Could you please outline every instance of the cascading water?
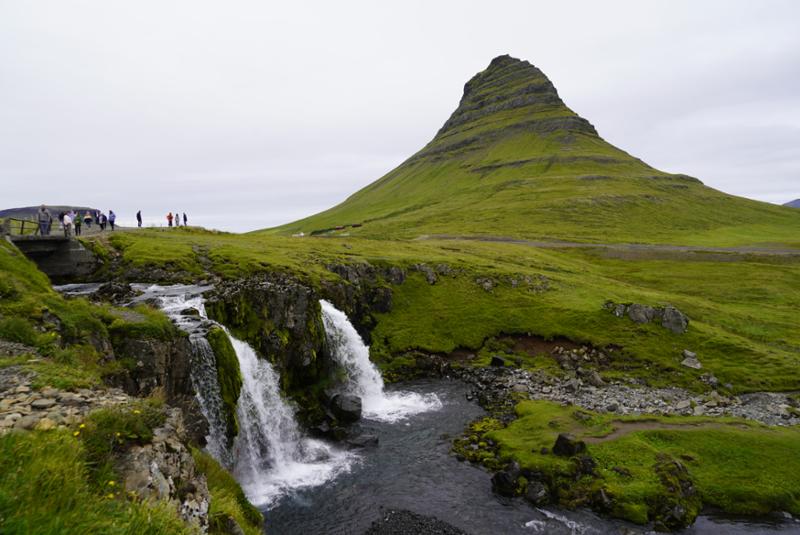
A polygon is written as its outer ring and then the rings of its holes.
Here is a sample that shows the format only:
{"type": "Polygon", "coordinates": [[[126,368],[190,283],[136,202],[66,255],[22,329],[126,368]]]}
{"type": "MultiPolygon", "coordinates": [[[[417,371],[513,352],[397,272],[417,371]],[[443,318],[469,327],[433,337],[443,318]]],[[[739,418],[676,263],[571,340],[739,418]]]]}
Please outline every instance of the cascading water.
{"type": "MultiPolygon", "coordinates": [[[[351,453],[341,451],[322,441],[305,437],[300,431],[293,411],[280,395],[279,376],[269,362],[259,358],[248,344],[232,336],[222,325],[236,353],[243,380],[237,407],[239,431],[230,452],[225,444],[225,423],[213,351],[206,339],[197,333],[189,335],[196,353],[193,363],[192,379],[201,409],[209,422],[208,451],[224,464],[232,468],[250,501],[257,505],[268,507],[282,496],[298,489],[320,485],[342,473],[348,471],[357,457],[351,453]]],[[[196,329],[198,321],[185,313],[187,308],[196,309],[202,321],[209,322],[202,299],[202,289],[181,286],[165,287],[137,285],[144,294],[137,299],[141,301],[154,297],[158,299],[162,308],[178,326],[191,333],[196,329]]]]}
{"type": "Polygon", "coordinates": [[[359,396],[362,401],[362,417],[369,419],[388,422],[394,422],[412,415],[442,408],[442,403],[434,393],[423,395],[410,392],[385,392],[383,380],[379,371],[369,358],[369,349],[348,319],[345,313],[337,309],[328,301],[320,300],[327,340],[333,357],[347,372],[347,380],[346,389],[347,393],[359,396]]]}

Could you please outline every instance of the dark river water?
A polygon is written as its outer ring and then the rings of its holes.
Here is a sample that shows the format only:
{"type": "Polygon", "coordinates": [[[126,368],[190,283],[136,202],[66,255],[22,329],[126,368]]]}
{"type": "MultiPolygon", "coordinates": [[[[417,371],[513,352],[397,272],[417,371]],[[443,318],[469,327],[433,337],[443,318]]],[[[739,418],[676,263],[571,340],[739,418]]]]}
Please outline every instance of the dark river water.
{"type": "MultiPolygon", "coordinates": [[[[349,472],[322,486],[301,490],[284,497],[265,512],[267,533],[274,535],[361,534],[380,516],[382,508],[407,509],[421,514],[434,516],[475,535],[520,534],[627,534],[650,533],[647,529],[627,523],[603,519],[587,511],[566,511],[555,508],[536,509],[521,499],[501,499],[492,494],[489,473],[468,463],[459,463],[449,452],[452,439],[460,433],[468,422],[484,414],[481,408],[465,399],[467,387],[458,381],[427,380],[407,383],[397,387],[405,391],[436,392],[444,404],[441,410],[416,415],[399,423],[361,422],[364,432],[380,436],[380,445],[361,451],[361,458],[349,472]]],[[[800,523],[778,517],[763,520],[737,519],[705,515],[698,518],[696,524],[682,533],[689,535],[724,534],[800,533],[800,523]]]]}

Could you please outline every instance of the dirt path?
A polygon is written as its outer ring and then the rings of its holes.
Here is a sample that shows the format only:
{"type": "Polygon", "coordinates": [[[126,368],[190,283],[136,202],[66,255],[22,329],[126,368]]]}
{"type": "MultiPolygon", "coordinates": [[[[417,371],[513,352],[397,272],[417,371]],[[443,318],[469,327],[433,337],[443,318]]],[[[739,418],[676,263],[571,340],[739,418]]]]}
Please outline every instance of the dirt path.
{"type": "Polygon", "coordinates": [[[775,248],[748,246],[734,247],[688,246],[661,244],[594,243],[588,243],[561,241],[540,241],[498,236],[465,236],[443,235],[423,235],[415,239],[420,240],[445,240],[508,243],[540,248],[560,249],[565,248],[588,249],[603,249],[631,253],[648,253],[653,252],[676,253],[707,253],[753,255],[800,256],[800,249],[785,248],[775,248]]]}
{"type": "Polygon", "coordinates": [[[729,424],[713,422],[703,422],[679,424],[666,423],[653,420],[643,420],[627,422],[615,420],[612,424],[615,429],[607,435],[600,437],[584,437],[583,439],[586,443],[593,444],[600,443],[620,438],[634,432],[642,431],[661,430],[682,430],[680,431],[711,429],[721,429],[735,427],[742,429],[748,429],[748,426],[741,424],[729,424]]]}

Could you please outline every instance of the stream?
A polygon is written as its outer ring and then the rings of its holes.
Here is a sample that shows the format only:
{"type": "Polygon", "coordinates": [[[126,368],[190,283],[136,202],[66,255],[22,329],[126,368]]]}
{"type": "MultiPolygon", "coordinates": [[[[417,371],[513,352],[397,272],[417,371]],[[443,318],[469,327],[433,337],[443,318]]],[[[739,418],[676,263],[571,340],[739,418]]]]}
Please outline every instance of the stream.
{"type": "MultiPolygon", "coordinates": [[[[259,358],[249,345],[226,332],[237,355],[244,381],[237,411],[241,431],[230,451],[220,439],[223,432],[213,352],[204,337],[203,326],[213,322],[206,318],[202,295],[209,287],[175,285],[132,285],[140,294],[133,303],[155,299],[179,327],[189,333],[194,349],[193,382],[202,409],[210,424],[208,451],[233,471],[251,501],[263,510],[266,520],[265,532],[271,535],[361,534],[380,518],[384,509],[404,509],[443,520],[473,535],[522,534],[648,534],[649,530],[629,523],[601,518],[587,510],[567,511],[552,507],[536,509],[521,499],[500,498],[492,492],[489,472],[456,459],[450,452],[452,442],[471,421],[486,414],[476,403],[465,400],[469,387],[457,380],[430,379],[386,386],[360,338],[345,315],[326,301],[321,302],[326,334],[334,358],[346,372],[345,393],[359,396],[363,402],[363,417],[356,426],[361,434],[378,436],[378,445],[348,451],[344,446],[310,438],[298,427],[292,407],[280,396],[277,371],[265,360],[259,358]],[[196,309],[198,315],[185,315],[186,308],[196,309]]],[[[800,533],[800,521],[778,515],[756,519],[704,514],[683,535],[800,533]]],[[[58,286],[59,291],[73,295],[86,295],[96,290],[96,284],[58,286]]]]}

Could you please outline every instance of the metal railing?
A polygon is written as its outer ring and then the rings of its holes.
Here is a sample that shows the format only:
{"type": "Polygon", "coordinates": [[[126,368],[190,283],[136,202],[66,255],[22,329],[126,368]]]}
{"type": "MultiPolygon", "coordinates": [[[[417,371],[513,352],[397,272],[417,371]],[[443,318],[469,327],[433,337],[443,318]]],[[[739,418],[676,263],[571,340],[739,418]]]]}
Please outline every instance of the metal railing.
{"type": "Polygon", "coordinates": [[[39,232],[39,228],[38,221],[30,219],[22,219],[9,217],[2,220],[2,233],[6,235],[18,236],[29,235],[37,235],[39,232]]]}

